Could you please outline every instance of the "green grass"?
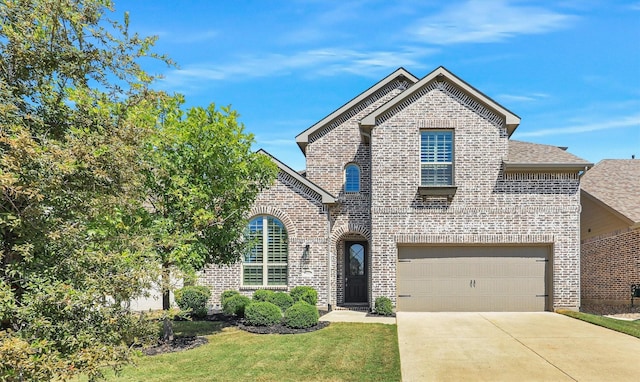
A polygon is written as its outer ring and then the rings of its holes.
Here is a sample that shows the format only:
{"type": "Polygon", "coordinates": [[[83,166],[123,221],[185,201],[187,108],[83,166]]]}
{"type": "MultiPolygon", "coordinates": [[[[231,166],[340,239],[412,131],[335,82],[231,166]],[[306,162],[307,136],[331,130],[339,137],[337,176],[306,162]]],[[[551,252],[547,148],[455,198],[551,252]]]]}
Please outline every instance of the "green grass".
{"type": "Polygon", "coordinates": [[[620,320],[602,316],[573,311],[561,310],[558,313],[600,326],[626,334],[639,338],[640,338],[640,320],[630,321],[620,320]]]}
{"type": "Polygon", "coordinates": [[[210,343],[191,350],[140,358],[137,365],[125,368],[120,376],[109,375],[108,380],[120,381],[257,381],[400,381],[400,366],[396,326],[379,324],[333,323],[328,327],[315,332],[292,335],[261,335],[248,333],[237,329],[210,322],[176,322],[174,328],[176,333],[182,335],[206,335],[210,343]]]}

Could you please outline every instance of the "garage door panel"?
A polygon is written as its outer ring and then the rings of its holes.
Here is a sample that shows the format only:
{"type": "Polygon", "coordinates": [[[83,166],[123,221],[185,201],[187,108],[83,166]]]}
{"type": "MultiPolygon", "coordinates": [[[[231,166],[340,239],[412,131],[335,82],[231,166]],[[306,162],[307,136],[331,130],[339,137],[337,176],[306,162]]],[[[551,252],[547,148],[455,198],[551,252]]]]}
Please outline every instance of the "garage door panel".
{"type": "Polygon", "coordinates": [[[544,247],[463,247],[459,250],[447,246],[442,252],[440,248],[428,247],[422,248],[410,247],[408,251],[401,247],[399,251],[399,260],[397,272],[398,311],[545,311],[547,256],[548,248],[544,247]],[[437,257],[444,253],[451,257],[437,257]]]}

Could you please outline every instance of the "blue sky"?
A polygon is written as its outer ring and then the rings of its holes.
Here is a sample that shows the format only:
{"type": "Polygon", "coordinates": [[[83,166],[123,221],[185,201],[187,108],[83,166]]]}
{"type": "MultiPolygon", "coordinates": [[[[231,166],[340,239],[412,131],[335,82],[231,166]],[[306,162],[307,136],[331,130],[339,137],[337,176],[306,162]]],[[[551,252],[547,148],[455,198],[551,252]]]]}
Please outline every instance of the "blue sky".
{"type": "Polygon", "coordinates": [[[165,90],[185,94],[189,106],[230,105],[240,113],[247,130],[256,136],[256,149],[263,148],[295,169],[304,169],[304,157],[295,143],[295,136],[401,66],[420,78],[441,65],[521,117],[522,121],[512,139],[570,147],[569,151],[592,162],[607,158],[640,157],[640,1],[593,0],[559,1],[518,1],[496,0],[473,1],[385,0],[336,1],[326,0],[185,1],[167,0],[116,0],[116,19],[125,11],[130,11],[131,29],[143,35],[157,35],[159,39],[155,51],[169,55],[180,67],[148,66],[149,71],[165,76],[156,86],[165,90]]]}

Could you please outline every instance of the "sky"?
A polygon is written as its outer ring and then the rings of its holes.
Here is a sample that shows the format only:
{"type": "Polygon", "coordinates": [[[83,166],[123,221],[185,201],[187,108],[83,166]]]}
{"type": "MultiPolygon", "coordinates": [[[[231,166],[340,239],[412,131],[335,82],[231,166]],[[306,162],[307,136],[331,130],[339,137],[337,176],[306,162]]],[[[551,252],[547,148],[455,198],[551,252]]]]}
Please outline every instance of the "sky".
{"type": "Polygon", "coordinates": [[[164,76],[155,86],[160,89],[185,95],[187,106],[228,105],[238,111],[247,131],[255,135],[255,150],[262,148],[296,170],[305,169],[304,156],[294,141],[297,135],[401,66],[420,79],[441,65],[520,117],[522,121],[511,139],[568,147],[569,152],[595,163],[603,159],[640,157],[640,1],[592,0],[561,1],[455,0],[356,0],[257,0],[251,1],[189,0],[115,0],[115,13],[109,16],[118,19],[127,10],[130,15],[130,31],[158,36],[155,52],[166,54],[178,63],[178,68],[145,62],[147,71],[164,76]]]}

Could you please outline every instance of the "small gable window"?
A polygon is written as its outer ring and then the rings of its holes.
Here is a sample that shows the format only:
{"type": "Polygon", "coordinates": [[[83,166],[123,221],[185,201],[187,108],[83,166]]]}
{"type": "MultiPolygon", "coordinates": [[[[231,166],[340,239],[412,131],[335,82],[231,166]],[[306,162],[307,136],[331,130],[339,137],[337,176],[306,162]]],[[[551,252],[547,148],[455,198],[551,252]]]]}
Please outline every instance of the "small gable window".
{"type": "Polygon", "coordinates": [[[358,165],[354,164],[350,164],[345,167],[345,192],[360,192],[360,169],[358,165]]]}
{"type": "Polygon", "coordinates": [[[251,242],[251,246],[248,252],[244,256],[243,260],[242,285],[247,286],[259,286],[263,287],[272,286],[286,286],[288,282],[288,237],[286,229],[281,221],[271,216],[259,216],[250,220],[248,227],[248,237],[251,242]]]}
{"type": "Polygon", "coordinates": [[[421,181],[421,186],[453,186],[453,131],[439,130],[425,130],[420,133],[421,138],[420,145],[421,181]]]}

